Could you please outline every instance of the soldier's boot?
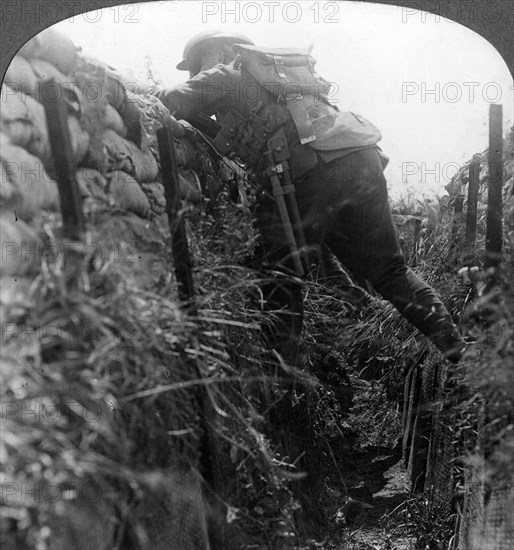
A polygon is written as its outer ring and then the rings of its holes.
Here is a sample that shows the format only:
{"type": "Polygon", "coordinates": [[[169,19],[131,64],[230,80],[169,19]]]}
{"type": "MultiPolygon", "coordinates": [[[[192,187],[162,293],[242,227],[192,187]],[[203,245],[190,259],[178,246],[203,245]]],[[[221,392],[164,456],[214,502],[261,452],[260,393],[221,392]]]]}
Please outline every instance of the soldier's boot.
{"type": "Polygon", "coordinates": [[[459,332],[450,314],[432,288],[418,277],[408,267],[405,273],[381,285],[376,285],[376,289],[397,308],[402,315],[431,340],[449,361],[456,363],[460,360],[464,351],[466,344],[459,332]]]}
{"type": "Polygon", "coordinates": [[[450,315],[442,303],[438,300],[432,301],[422,305],[409,306],[404,310],[403,315],[408,319],[422,332],[431,340],[446,358],[453,363],[459,362],[466,347],[466,343],[460,334],[450,315]],[[419,311],[413,312],[413,307],[419,308],[419,311]]]}

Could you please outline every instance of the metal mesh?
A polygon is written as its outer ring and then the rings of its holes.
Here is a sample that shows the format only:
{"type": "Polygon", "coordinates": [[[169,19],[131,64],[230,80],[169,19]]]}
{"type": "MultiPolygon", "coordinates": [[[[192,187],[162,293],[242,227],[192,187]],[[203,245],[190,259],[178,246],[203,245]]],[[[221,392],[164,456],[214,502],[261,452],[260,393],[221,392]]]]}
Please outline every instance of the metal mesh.
{"type": "Polygon", "coordinates": [[[459,534],[459,550],[512,550],[514,546],[514,477],[493,487],[489,499],[485,478],[485,460],[481,459],[474,464],[468,471],[466,476],[464,501],[459,534]]]}
{"type": "Polygon", "coordinates": [[[431,411],[431,432],[429,438],[429,447],[428,451],[425,490],[430,496],[431,505],[441,515],[446,515],[450,513],[454,487],[453,470],[454,448],[451,429],[452,413],[452,407],[444,389],[444,373],[440,365],[428,365],[423,371],[423,396],[431,411]]]}
{"type": "MultiPolygon", "coordinates": [[[[404,388],[404,457],[407,462],[413,490],[422,491],[427,497],[433,516],[442,520],[457,512],[458,524],[455,529],[456,536],[453,545],[448,547],[458,550],[512,550],[514,546],[514,476],[488,482],[486,463],[483,452],[473,447],[480,440],[484,427],[484,418],[476,418],[477,441],[459,441],[457,430],[459,420],[456,393],[451,386],[452,382],[446,380],[445,370],[439,365],[428,360],[425,364],[407,375],[404,388]],[[458,487],[458,478],[454,461],[467,450],[473,450],[473,459],[464,468],[462,487],[458,487]]],[[[484,417],[484,409],[480,408],[474,413],[479,417],[484,417]]]]}
{"type": "Polygon", "coordinates": [[[473,466],[466,471],[464,483],[464,497],[461,516],[459,534],[459,550],[471,550],[473,547],[473,541],[478,541],[480,528],[483,523],[483,502],[484,488],[483,484],[484,476],[484,460],[476,462],[473,466]]]}

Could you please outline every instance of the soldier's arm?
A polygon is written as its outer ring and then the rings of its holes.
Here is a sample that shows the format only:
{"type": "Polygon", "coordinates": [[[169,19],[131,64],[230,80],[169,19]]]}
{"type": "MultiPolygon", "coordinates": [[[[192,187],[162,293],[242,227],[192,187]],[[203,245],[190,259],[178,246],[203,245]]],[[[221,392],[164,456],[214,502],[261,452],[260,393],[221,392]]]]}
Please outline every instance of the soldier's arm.
{"type": "Polygon", "coordinates": [[[210,69],[202,72],[186,82],[172,88],[158,89],[154,87],[147,89],[149,93],[156,95],[177,119],[186,119],[192,115],[203,113],[210,115],[215,113],[220,107],[236,101],[240,94],[240,73],[230,65],[218,65],[210,69]]]}

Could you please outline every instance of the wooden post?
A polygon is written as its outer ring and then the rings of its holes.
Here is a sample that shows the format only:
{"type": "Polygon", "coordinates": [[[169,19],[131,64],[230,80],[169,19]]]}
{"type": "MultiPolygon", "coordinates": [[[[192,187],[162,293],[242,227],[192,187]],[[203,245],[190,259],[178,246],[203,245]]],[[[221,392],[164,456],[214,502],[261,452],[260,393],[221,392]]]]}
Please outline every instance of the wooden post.
{"type": "MultiPolygon", "coordinates": [[[[197,312],[193,282],[190,256],[180,197],[180,190],[177,166],[177,161],[171,133],[168,127],[163,127],[156,131],[158,142],[162,176],[166,200],[166,205],[171,235],[171,244],[174,262],[174,267],[178,288],[178,294],[182,309],[187,315],[196,316],[197,312]]],[[[216,442],[212,432],[211,421],[216,416],[209,397],[208,386],[203,384],[198,387],[199,394],[200,414],[202,419],[203,429],[200,444],[200,457],[202,474],[210,489],[216,489],[217,482],[214,467],[215,456],[217,451],[216,442]]],[[[185,359],[190,363],[195,376],[199,379],[203,378],[202,368],[198,357],[185,359]]],[[[193,345],[199,347],[197,336],[193,333],[193,345]]]]}
{"type": "Polygon", "coordinates": [[[180,189],[174,148],[170,130],[166,127],[161,127],[157,132],[163,182],[165,193],[171,236],[171,243],[174,262],[174,268],[177,280],[179,298],[190,314],[196,315],[196,308],[194,302],[194,289],[188,243],[185,225],[181,210],[180,189]]]}
{"type": "Polygon", "coordinates": [[[463,218],[463,209],[464,195],[460,194],[455,197],[454,208],[454,212],[452,228],[451,243],[451,250],[453,250],[457,247],[461,231],[463,218]]]}
{"type": "Polygon", "coordinates": [[[412,264],[414,268],[417,264],[419,246],[421,230],[421,225],[422,221],[420,218],[416,218],[414,222],[414,238],[412,256],[412,264]]]}
{"type": "Polygon", "coordinates": [[[80,192],[75,176],[75,168],[71,143],[68,126],[68,108],[63,87],[52,78],[39,84],[38,96],[43,105],[45,110],[50,144],[55,165],[56,180],[59,192],[63,225],[63,236],[76,241],[84,241],[86,232],[85,221],[82,206],[82,200],[80,192]]]}
{"type": "Polygon", "coordinates": [[[466,214],[465,247],[465,264],[469,266],[473,265],[474,259],[477,222],[477,211],[479,187],[480,163],[478,159],[472,162],[469,166],[469,172],[468,195],[466,214]]]}
{"type": "Polygon", "coordinates": [[[489,169],[488,188],[487,222],[486,237],[486,251],[485,268],[498,267],[501,260],[502,238],[502,201],[503,157],[502,152],[503,147],[502,130],[502,105],[491,104],[489,114],[489,141],[488,164],[489,169]]]}

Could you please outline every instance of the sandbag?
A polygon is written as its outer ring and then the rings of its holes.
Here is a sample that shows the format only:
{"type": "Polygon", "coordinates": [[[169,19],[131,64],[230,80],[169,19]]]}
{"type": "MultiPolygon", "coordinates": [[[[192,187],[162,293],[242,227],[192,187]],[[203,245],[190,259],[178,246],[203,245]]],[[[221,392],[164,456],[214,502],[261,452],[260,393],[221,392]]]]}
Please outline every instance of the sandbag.
{"type": "Polygon", "coordinates": [[[126,97],[126,91],[124,86],[116,77],[105,63],[101,61],[91,57],[80,55],[77,65],[73,74],[74,80],[79,87],[84,92],[85,100],[91,102],[96,102],[100,99],[103,99],[116,109],[121,107],[126,97]]]}
{"type": "Polygon", "coordinates": [[[136,100],[137,96],[127,92],[127,96],[120,107],[119,112],[127,129],[127,134],[126,138],[131,141],[141,150],[145,152],[149,149],[149,136],[143,124],[144,115],[136,100]]]}
{"type": "Polygon", "coordinates": [[[1,91],[0,130],[9,136],[11,142],[24,148],[41,159],[44,163],[48,163],[52,158],[46,123],[46,118],[44,107],[28,95],[13,90],[4,84],[1,91]]]}
{"type": "Polygon", "coordinates": [[[142,183],[141,187],[148,199],[152,210],[156,215],[162,215],[166,210],[166,203],[164,187],[162,183],[158,182],[154,182],[150,183],[142,183]]]}
{"type": "Polygon", "coordinates": [[[85,165],[95,168],[105,175],[116,170],[120,170],[132,176],[139,182],[151,182],[156,180],[158,173],[158,166],[156,161],[150,150],[143,152],[133,143],[123,138],[112,130],[106,130],[99,138],[103,146],[101,151],[96,150],[91,146],[89,150],[88,155],[84,162],[85,165]]]}
{"type": "Polygon", "coordinates": [[[183,135],[183,129],[177,121],[172,118],[168,110],[157,97],[150,95],[143,96],[143,95],[132,94],[130,97],[131,101],[139,108],[141,115],[141,123],[148,136],[148,144],[154,155],[159,160],[159,153],[156,133],[158,129],[165,125],[171,128],[174,134],[179,133],[181,129],[183,135]]]}
{"type": "Polygon", "coordinates": [[[149,137],[147,133],[149,129],[144,124],[144,117],[143,106],[140,100],[141,96],[139,96],[140,90],[143,86],[133,78],[128,78],[115,69],[109,68],[106,71],[106,77],[117,80],[124,87],[125,93],[125,97],[121,105],[119,106],[118,111],[122,118],[127,129],[127,139],[134,142],[142,151],[146,151],[149,145],[149,137]]]}
{"type": "Polygon", "coordinates": [[[191,169],[187,169],[185,170],[180,170],[178,174],[181,196],[182,199],[194,203],[201,202],[203,198],[200,181],[196,173],[191,169]]]}
{"type": "Polygon", "coordinates": [[[14,211],[1,209],[0,214],[0,248],[2,256],[1,261],[1,269],[2,275],[19,276],[26,275],[36,263],[36,259],[38,255],[34,253],[38,244],[38,238],[36,233],[25,222],[20,219],[16,219],[16,215],[14,211]]]}
{"type": "Polygon", "coordinates": [[[77,48],[68,37],[52,28],[49,28],[39,33],[26,43],[18,52],[23,57],[28,60],[35,59],[42,59],[52,64],[63,74],[68,75],[76,65],[78,57],[77,48]]]}
{"type": "Polygon", "coordinates": [[[105,122],[105,129],[110,129],[114,131],[122,137],[127,138],[127,129],[123,120],[121,116],[118,112],[112,105],[108,104],[105,109],[104,124],[105,122]]]}
{"type": "MultiPolygon", "coordinates": [[[[191,169],[182,169],[178,171],[180,192],[181,199],[194,203],[202,202],[203,198],[200,181],[196,172],[191,169]]],[[[152,183],[145,183],[141,184],[142,189],[148,196],[152,209],[158,216],[166,211],[166,203],[164,187],[161,182],[154,182],[152,183]]]]}
{"type": "Polygon", "coordinates": [[[49,62],[41,59],[34,59],[29,62],[31,67],[34,73],[39,80],[48,80],[53,78],[57,82],[62,83],[66,82],[69,83],[69,79],[67,79],[63,73],[59,71],[56,67],[49,62]]]}
{"type": "MultiPolygon", "coordinates": [[[[41,102],[38,89],[38,84],[46,80],[53,79],[63,86],[63,94],[75,113],[80,114],[82,103],[82,95],[79,88],[49,62],[40,59],[36,59],[29,61],[17,54],[13,59],[7,71],[3,84],[9,86],[12,90],[27,94],[41,102]]],[[[46,92],[42,91],[51,99],[55,98],[57,93],[53,88],[46,92]]]]}
{"type": "MultiPolygon", "coordinates": [[[[0,111],[0,131],[8,135],[12,143],[23,147],[30,153],[40,158],[45,165],[46,169],[52,172],[53,168],[53,161],[46,120],[46,114],[43,106],[28,95],[13,90],[3,84],[1,96],[2,107],[0,111]]],[[[67,118],[74,162],[78,164],[85,156],[89,147],[89,135],[83,129],[75,116],[71,115],[67,118]]]]}
{"type": "MultiPolygon", "coordinates": [[[[122,76],[113,69],[101,61],[87,56],[80,56],[78,64],[73,76],[74,80],[79,88],[83,90],[84,100],[96,106],[103,101],[115,108],[122,120],[126,130],[120,133],[118,128],[112,126],[109,120],[105,120],[105,116],[109,116],[109,109],[106,109],[103,117],[99,124],[102,129],[113,129],[128,140],[133,142],[145,153],[149,145],[148,136],[142,123],[143,114],[136,95],[132,92],[138,89],[136,84],[124,80],[122,76]],[[124,84],[126,83],[130,90],[124,84]]],[[[100,110],[104,108],[99,106],[100,110]]]]}
{"type": "Polygon", "coordinates": [[[4,78],[3,83],[12,89],[26,94],[35,95],[36,91],[36,87],[38,79],[30,64],[26,59],[19,55],[15,55],[6,71],[4,78]]]}
{"type": "MultiPolygon", "coordinates": [[[[54,80],[55,84],[50,84],[48,89],[44,89],[40,92],[44,99],[55,100],[61,93],[67,102],[71,112],[79,117],[84,107],[83,96],[81,91],[70,79],[64,75],[55,67],[50,63],[43,60],[36,59],[29,62],[37,78],[39,84],[49,80],[54,80]],[[63,86],[60,90],[56,89],[56,84],[63,86]]],[[[38,101],[42,102],[42,99],[37,92],[36,97],[38,101]]]]}
{"type": "Polygon", "coordinates": [[[7,208],[14,206],[20,199],[19,193],[17,189],[9,179],[8,174],[3,162],[0,162],[0,205],[1,209],[0,212],[7,208]]]}
{"type": "Polygon", "coordinates": [[[136,180],[128,174],[122,171],[116,170],[112,172],[109,183],[109,188],[110,194],[116,206],[120,208],[134,213],[141,217],[148,217],[150,210],[150,204],[145,194],[136,180]]]}
{"type": "Polygon", "coordinates": [[[57,184],[48,175],[41,160],[29,153],[23,148],[13,144],[5,134],[0,133],[0,161],[3,165],[8,178],[15,189],[16,195],[13,195],[13,206],[18,217],[25,221],[30,221],[40,210],[45,209],[56,211],[59,207],[59,198],[57,184]]]}
{"type": "Polygon", "coordinates": [[[75,178],[79,187],[82,197],[86,198],[90,197],[96,199],[106,199],[107,181],[101,173],[92,168],[78,168],[75,173],[75,178]]]}
{"type": "Polygon", "coordinates": [[[75,164],[79,164],[85,157],[89,149],[90,137],[88,133],[82,128],[78,119],[74,116],[68,116],[68,129],[71,143],[71,147],[75,164]]]}

